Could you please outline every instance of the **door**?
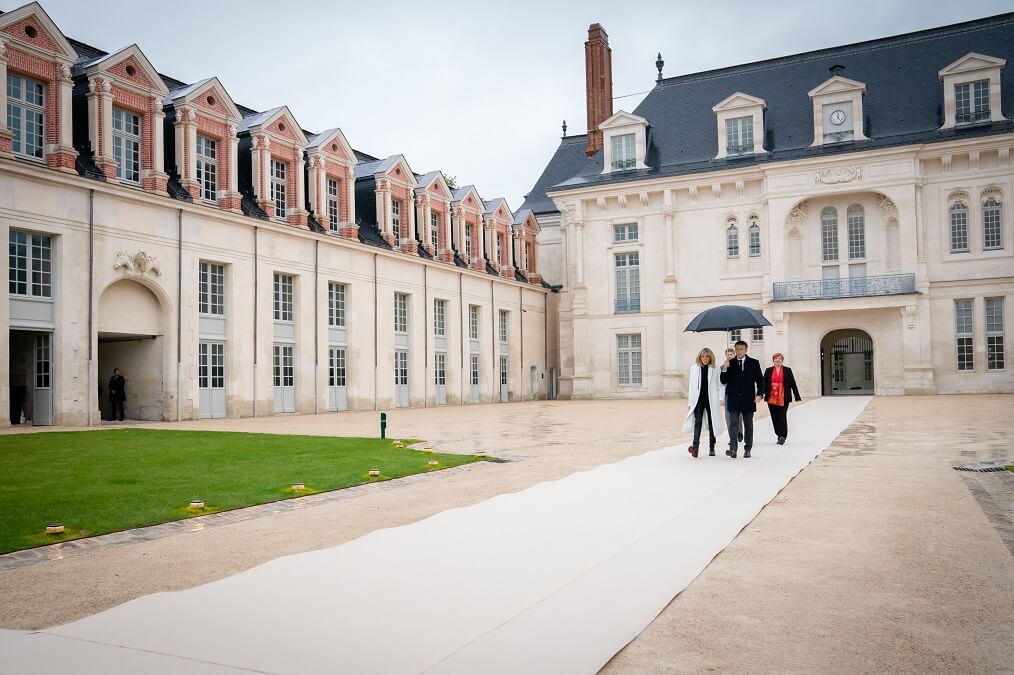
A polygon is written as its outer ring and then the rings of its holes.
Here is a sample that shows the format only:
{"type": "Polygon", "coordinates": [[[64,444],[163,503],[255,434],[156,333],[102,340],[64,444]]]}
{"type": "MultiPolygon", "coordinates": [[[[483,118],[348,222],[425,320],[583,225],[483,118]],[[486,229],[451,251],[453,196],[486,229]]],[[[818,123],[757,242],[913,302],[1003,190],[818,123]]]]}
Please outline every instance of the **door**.
{"type": "Polygon", "coordinates": [[[446,405],[447,401],[446,384],[446,352],[436,352],[434,355],[435,396],[437,405],[446,405]]]}
{"type": "Polygon", "coordinates": [[[536,368],[534,365],[530,367],[529,397],[529,400],[535,400],[536,396],[537,376],[536,368]]]}
{"type": "Polygon", "coordinates": [[[500,402],[508,402],[509,398],[509,381],[508,360],[508,356],[504,355],[500,355],[500,402]]]}
{"type": "Polygon", "coordinates": [[[480,403],[480,381],[479,354],[473,353],[470,356],[470,381],[469,401],[472,403],[480,403]]]}
{"type": "Polygon", "coordinates": [[[329,411],[348,410],[347,395],[347,354],[345,346],[330,346],[329,351],[329,411]]]}
{"type": "Polygon", "coordinates": [[[396,407],[408,407],[409,403],[408,374],[408,350],[395,350],[395,401],[396,407]]]}
{"type": "Polygon", "coordinates": [[[199,345],[199,413],[201,418],[215,418],[226,417],[226,401],[224,379],[224,343],[201,341],[199,345]]]}
{"type": "Polygon", "coordinates": [[[51,425],[53,421],[52,364],[52,354],[51,350],[52,340],[52,333],[42,333],[35,336],[35,365],[34,369],[35,385],[33,396],[33,425],[51,425]]]}
{"type": "Polygon", "coordinates": [[[839,297],[841,294],[840,271],[838,264],[827,265],[822,268],[822,295],[825,297],[839,297]]]}
{"type": "Polygon", "coordinates": [[[295,411],[294,400],[294,347],[290,345],[281,345],[275,344],[273,350],[274,413],[290,413],[295,411]]]}

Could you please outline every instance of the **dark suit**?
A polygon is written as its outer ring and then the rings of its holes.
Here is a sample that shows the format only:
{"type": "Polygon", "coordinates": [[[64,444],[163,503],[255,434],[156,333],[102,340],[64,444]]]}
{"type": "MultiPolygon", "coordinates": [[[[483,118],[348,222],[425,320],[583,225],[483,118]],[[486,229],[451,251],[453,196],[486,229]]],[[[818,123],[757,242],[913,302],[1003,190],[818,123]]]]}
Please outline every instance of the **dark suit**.
{"type": "Polygon", "coordinates": [[[112,404],[111,419],[115,419],[124,420],[124,403],[126,399],[125,388],[125,378],[121,375],[115,375],[111,377],[109,384],[109,399],[112,404]]]}
{"type": "MultiPolygon", "coordinates": [[[[791,369],[783,365],[783,396],[784,406],[779,406],[768,403],[771,420],[776,436],[783,439],[788,436],[787,421],[787,410],[790,402],[794,399],[799,402],[801,398],[791,369]]],[[[767,368],[764,373],[764,391],[770,393],[773,373],[773,366],[767,368]]]]}
{"type": "MultiPolygon", "coordinates": [[[[764,388],[764,381],[759,362],[746,355],[741,368],[738,357],[732,360],[728,368],[721,373],[720,378],[721,382],[726,385],[727,409],[734,421],[741,417],[744,431],[744,449],[748,454],[753,444],[753,416],[756,411],[756,396],[763,396],[764,388]]],[[[737,448],[737,436],[730,430],[730,451],[735,455],[737,448]]]]}

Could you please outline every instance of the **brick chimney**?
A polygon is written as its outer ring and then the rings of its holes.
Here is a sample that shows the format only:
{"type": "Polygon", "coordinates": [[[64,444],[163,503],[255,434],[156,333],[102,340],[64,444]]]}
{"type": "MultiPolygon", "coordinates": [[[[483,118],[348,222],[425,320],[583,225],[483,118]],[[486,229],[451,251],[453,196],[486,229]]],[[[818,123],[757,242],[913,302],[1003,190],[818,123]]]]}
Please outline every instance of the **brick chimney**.
{"type": "Polygon", "coordinates": [[[585,43],[586,65],[587,129],[587,153],[589,157],[602,148],[602,132],[596,128],[613,114],[611,58],[611,50],[608,43],[608,35],[600,24],[596,23],[589,26],[588,39],[585,43]]]}

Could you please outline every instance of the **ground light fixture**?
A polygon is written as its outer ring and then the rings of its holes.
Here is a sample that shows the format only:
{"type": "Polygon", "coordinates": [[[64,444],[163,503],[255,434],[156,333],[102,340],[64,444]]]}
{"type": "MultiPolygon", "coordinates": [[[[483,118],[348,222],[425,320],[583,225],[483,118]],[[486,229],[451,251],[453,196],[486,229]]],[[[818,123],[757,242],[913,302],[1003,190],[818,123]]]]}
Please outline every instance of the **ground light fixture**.
{"type": "Polygon", "coordinates": [[[380,471],[377,469],[371,469],[369,472],[369,476],[373,477],[377,477],[380,475],[380,471]]]}
{"type": "Polygon", "coordinates": [[[305,490],[305,484],[301,482],[296,482],[298,483],[293,483],[291,486],[292,490],[296,491],[300,491],[305,490]]]}
{"type": "Polygon", "coordinates": [[[65,529],[63,523],[55,522],[47,525],[46,530],[46,534],[60,534],[64,533],[65,529]]]}
{"type": "Polygon", "coordinates": [[[205,507],[205,503],[202,499],[194,498],[189,503],[189,508],[197,510],[203,510],[205,507]]]}
{"type": "Polygon", "coordinates": [[[431,466],[434,466],[439,465],[439,461],[437,460],[431,460],[427,463],[431,466]]]}

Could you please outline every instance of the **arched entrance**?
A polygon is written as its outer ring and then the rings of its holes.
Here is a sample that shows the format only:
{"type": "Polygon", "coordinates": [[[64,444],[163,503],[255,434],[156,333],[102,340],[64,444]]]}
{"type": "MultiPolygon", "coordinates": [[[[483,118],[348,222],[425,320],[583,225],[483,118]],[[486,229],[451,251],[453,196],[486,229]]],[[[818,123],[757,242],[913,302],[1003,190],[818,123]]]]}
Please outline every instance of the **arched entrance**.
{"type": "Polygon", "coordinates": [[[821,343],[822,395],[871,395],[875,392],[874,377],[873,342],[871,337],[864,331],[856,329],[835,330],[825,336],[821,343]]]}
{"type": "Polygon", "coordinates": [[[163,309],[158,297],[145,286],[136,281],[125,279],[111,284],[101,294],[98,309],[98,362],[99,406],[103,420],[112,419],[112,405],[108,395],[110,378],[115,367],[126,379],[126,391],[125,414],[128,419],[163,420],[164,362],[163,309]]]}

